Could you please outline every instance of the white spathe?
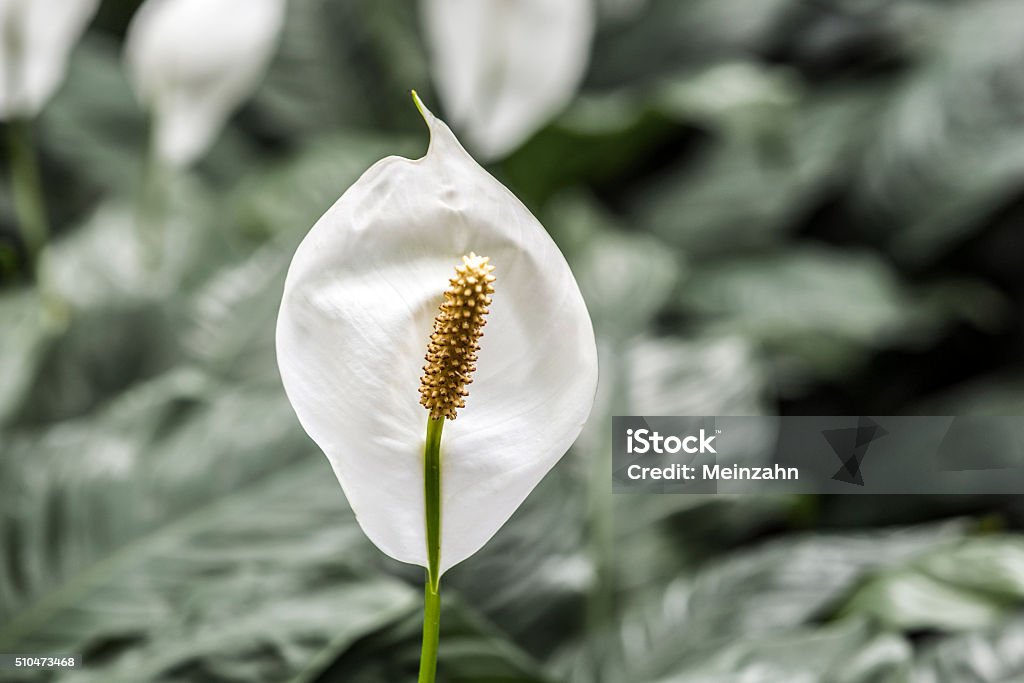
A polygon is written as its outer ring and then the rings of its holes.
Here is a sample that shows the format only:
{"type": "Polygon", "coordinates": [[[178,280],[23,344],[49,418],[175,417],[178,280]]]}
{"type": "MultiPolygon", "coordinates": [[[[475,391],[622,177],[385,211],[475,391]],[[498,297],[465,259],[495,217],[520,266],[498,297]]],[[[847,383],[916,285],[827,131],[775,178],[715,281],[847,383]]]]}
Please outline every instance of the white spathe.
{"type": "Polygon", "coordinates": [[[261,81],[275,50],[285,17],[286,0],[147,0],[132,19],[126,38],[125,59],[130,78],[138,96],[154,117],[156,151],[161,161],[181,168],[193,163],[207,151],[230,116],[254,91],[261,81]]]}
{"type": "Polygon", "coordinates": [[[0,0],[0,121],[18,117],[33,117],[39,112],[56,91],[65,78],[70,53],[99,5],[98,0],[0,0]]]}
{"type": "Polygon", "coordinates": [[[452,123],[468,137],[472,149],[487,158],[499,158],[514,149],[567,105],[574,95],[587,67],[595,22],[592,0],[423,0],[422,13],[432,64],[433,77],[452,123]]]}
{"type": "Polygon", "coordinates": [[[591,321],[575,279],[555,243],[523,204],[473,160],[446,125],[420,105],[432,137],[426,156],[416,161],[392,156],[377,162],[322,216],[298,248],[287,275],[277,328],[277,359],[286,392],[305,430],[327,455],[364,532],[383,552],[400,561],[427,566],[424,503],[423,453],[428,412],[417,402],[424,356],[442,294],[463,254],[473,252],[490,257],[497,280],[470,393],[456,420],[445,422],[442,440],[442,524],[440,566],[442,572],[481,549],[576,439],[592,407],[597,379],[596,346],[591,321]]]}

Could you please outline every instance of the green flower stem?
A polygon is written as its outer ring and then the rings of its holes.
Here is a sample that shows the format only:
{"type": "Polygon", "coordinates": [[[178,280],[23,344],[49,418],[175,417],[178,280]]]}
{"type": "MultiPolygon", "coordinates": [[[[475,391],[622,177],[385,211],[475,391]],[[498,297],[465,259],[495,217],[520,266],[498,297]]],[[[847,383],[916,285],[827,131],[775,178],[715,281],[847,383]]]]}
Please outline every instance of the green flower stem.
{"type": "Polygon", "coordinates": [[[27,119],[14,119],[8,123],[9,153],[13,201],[28,258],[29,267],[34,274],[39,256],[47,241],[49,233],[48,223],[38,162],[33,142],[31,121],[27,119]]]}
{"type": "Polygon", "coordinates": [[[139,188],[136,206],[136,223],[140,231],[141,239],[146,249],[145,258],[151,267],[156,268],[162,265],[168,208],[167,185],[170,180],[170,171],[159,158],[155,136],[155,127],[151,122],[151,130],[139,188]]]}
{"type": "Polygon", "coordinates": [[[436,419],[428,418],[426,441],[424,453],[424,483],[426,528],[428,563],[426,584],[422,649],[418,683],[434,683],[435,679],[439,640],[440,606],[439,584],[440,574],[439,570],[441,529],[441,468],[440,445],[444,418],[436,419]]]}
{"type": "Polygon", "coordinates": [[[425,587],[425,599],[423,636],[418,683],[434,683],[435,679],[439,641],[440,607],[440,597],[439,592],[431,588],[429,581],[425,587]]]}
{"type": "MultiPolygon", "coordinates": [[[[593,446],[598,456],[592,459],[594,468],[589,479],[589,549],[595,570],[595,579],[586,603],[586,625],[590,642],[602,644],[591,649],[594,681],[600,683],[608,678],[605,673],[610,667],[610,663],[621,659],[624,654],[618,651],[617,640],[605,637],[615,627],[617,610],[616,597],[618,556],[615,545],[616,532],[615,513],[616,497],[611,494],[607,484],[608,474],[611,470],[612,443],[610,430],[602,430],[594,436],[593,446]]],[[[622,340],[613,339],[607,353],[601,355],[601,368],[610,387],[608,402],[603,406],[604,424],[608,424],[612,416],[630,414],[627,389],[629,376],[626,345],[622,340]]]]}

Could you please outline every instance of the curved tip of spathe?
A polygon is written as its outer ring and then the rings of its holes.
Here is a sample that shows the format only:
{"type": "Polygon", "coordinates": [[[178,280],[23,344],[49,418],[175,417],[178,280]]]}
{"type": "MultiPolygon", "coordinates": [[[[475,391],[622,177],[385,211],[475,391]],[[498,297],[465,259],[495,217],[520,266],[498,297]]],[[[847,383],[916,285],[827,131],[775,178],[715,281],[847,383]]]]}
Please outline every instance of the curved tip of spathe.
{"type": "Polygon", "coordinates": [[[446,132],[448,136],[452,135],[450,131],[426,106],[420,98],[415,89],[411,89],[410,94],[414,103],[425,123],[427,127],[429,136],[429,141],[427,153],[424,158],[430,155],[431,150],[435,149],[435,142],[437,142],[437,133],[443,137],[446,132]]]}
{"type": "Polygon", "coordinates": [[[428,129],[429,141],[427,152],[422,159],[429,157],[432,151],[439,152],[442,148],[450,151],[469,155],[446,123],[427,108],[415,90],[410,90],[409,92],[428,129]]]}
{"type": "Polygon", "coordinates": [[[429,126],[431,117],[433,118],[432,112],[425,106],[415,89],[411,89],[410,94],[416,107],[429,126]]]}

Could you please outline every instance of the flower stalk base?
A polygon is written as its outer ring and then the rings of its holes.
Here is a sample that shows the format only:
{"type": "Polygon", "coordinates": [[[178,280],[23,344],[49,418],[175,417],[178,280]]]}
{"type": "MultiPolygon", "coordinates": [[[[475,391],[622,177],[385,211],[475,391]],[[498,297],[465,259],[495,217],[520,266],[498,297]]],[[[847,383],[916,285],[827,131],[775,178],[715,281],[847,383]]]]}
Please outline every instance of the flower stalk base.
{"type": "Polygon", "coordinates": [[[440,501],[441,469],[440,442],[445,418],[432,418],[428,418],[426,441],[424,452],[424,483],[426,528],[428,563],[425,590],[425,598],[423,636],[418,683],[434,683],[435,679],[439,640],[440,606],[439,584],[441,513],[440,501]]]}
{"type": "Polygon", "coordinates": [[[30,271],[35,274],[38,259],[47,241],[49,232],[38,161],[33,143],[31,121],[24,119],[15,119],[8,124],[11,185],[14,206],[21,231],[30,271]]]}

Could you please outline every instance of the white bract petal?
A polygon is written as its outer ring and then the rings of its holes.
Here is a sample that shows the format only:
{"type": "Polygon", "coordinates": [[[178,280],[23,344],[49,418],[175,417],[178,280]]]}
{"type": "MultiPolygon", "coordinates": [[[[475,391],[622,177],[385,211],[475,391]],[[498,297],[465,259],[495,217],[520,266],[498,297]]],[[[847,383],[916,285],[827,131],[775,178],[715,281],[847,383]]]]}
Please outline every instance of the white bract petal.
{"type": "Polygon", "coordinates": [[[71,51],[98,7],[98,0],[0,0],[0,119],[5,120],[15,117],[32,117],[38,113],[63,81],[71,51]]]}
{"type": "Polygon", "coordinates": [[[583,77],[588,61],[595,20],[591,0],[423,0],[423,16],[432,62],[433,77],[452,122],[465,132],[474,150],[489,158],[500,157],[516,147],[569,103],[583,77]]]}
{"type": "Polygon", "coordinates": [[[162,161],[175,166],[186,166],[198,159],[210,146],[231,114],[248,98],[259,84],[274,53],[285,15],[286,0],[147,0],[132,19],[126,39],[125,57],[130,76],[139,98],[153,112],[156,150],[162,161]]]}
{"type": "Polygon", "coordinates": [[[426,566],[423,454],[428,413],[419,403],[420,376],[435,314],[462,255],[472,252],[490,257],[497,280],[466,405],[454,421],[446,420],[441,445],[441,572],[473,554],[489,540],[575,440],[591,409],[597,380],[596,346],[591,322],[576,281],[555,243],[521,202],[472,159],[445,124],[423,109],[432,136],[428,152],[419,161],[389,156],[371,167],[320,219],[299,246],[288,273],[277,328],[278,361],[285,389],[303,427],[328,457],[365,533],[381,550],[397,560],[426,566]]]}

